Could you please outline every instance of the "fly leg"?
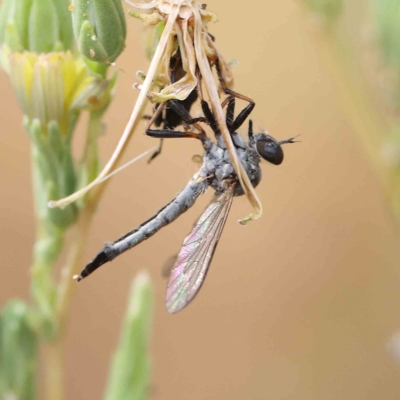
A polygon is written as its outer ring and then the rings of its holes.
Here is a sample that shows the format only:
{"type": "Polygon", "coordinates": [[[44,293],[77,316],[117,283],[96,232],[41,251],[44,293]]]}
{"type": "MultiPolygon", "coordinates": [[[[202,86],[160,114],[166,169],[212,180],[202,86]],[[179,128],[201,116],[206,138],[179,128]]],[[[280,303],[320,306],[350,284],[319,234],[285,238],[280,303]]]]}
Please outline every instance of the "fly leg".
{"type": "Polygon", "coordinates": [[[248,133],[249,141],[253,141],[254,140],[253,137],[254,133],[253,132],[253,122],[250,118],[248,126],[248,133]]]}
{"type": "MultiPolygon", "coordinates": [[[[150,120],[145,133],[149,136],[157,138],[160,138],[160,144],[157,150],[153,153],[148,161],[148,164],[161,153],[163,145],[163,138],[196,138],[201,140],[205,137],[205,133],[198,122],[205,122],[205,118],[203,117],[193,119],[187,109],[188,104],[184,101],[170,100],[169,101],[158,104],[153,117],[145,116],[145,118],[150,120]],[[174,127],[178,124],[183,123],[179,121],[184,121],[185,132],[174,130],[174,127]],[[199,133],[190,131],[189,125],[194,125],[199,132],[199,133]],[[152,124],[156,126],[158,129],[151,129],[152,124]],[[163,123],[163,128],[159,128],[158,127],[163,123]],[[165,116],[163,116],[163,112],[165,112],[165,116]]],[[[197,99],[197,91],[194,97],[192,94],[189,106],[191,106],[193,99],[197,99]]]]}
{"type": "MultiPolygon", "coordinates": [[[[162,113],[166,107],[166,103],[162,103],[155,106],[157,107],[155,112],[152,117],[150,116],[144,116],[144,119],[149,119],[150,121],[148,126],[155,124],[156,126],[160,126],[163,120],[162,113]]],[[[148,161],[149,164],[152,160],[153,160],[159,155],[160,155],[162,150],[163,144],[163,139],[161,139],[159,145],[157,149],[150,157],[148,161]]]]}
{"type": "Polygon", "coordinates": [[[221,136],[221,132],[214,115],[210,108],[208,102],[203,99],[201,99],[201,104],[204,115],[207,123],[213,131],[217,140],[221,136]]]}
{"type": "Polygon", "coordinates": [[[215,136],[217,140],[221,136],[221,132],[219,127],[216,121],[215,117],[208,104],[204,99],[202,88],[202,77],[199,71],[197,69],[196,75],[198,82],[198,91],[201,101],[201,105],[204,116],[203,118],[202,116],[201,122],[206,122],[210,127],[214,133],[215,136]]]}
{"type": "Polygon", "coordinates": [[[190,114],[186,109],[179,101],[175,100],[168,100],[168,107],[181,117],[185,124],[185,130],[183,131],[167,129],[150,129],[152,123],[156,117],[156,114],[153,118],[151,122],[150,120],[149,126],[146,130],[146,135],[157,138],[193,138],[201,140],[203,143],[206,138],[206,134],[198,122],[203,122],[206,120],[202,117],[198,118],[192,118],[190,114]],[[190,126],[194,126],[198,132],[196,132],[190,129],[190,126]]]}
{"type": "Polygon", "coordinates": [[[147,162],[148,164],[158,156],[161,154],[163,146],[163,140],[161,137],[158,148],[154,151],[150,157],[147,162]]]}
{"type": "Polygon", "coordinates": [[[226,116],[228,129],[232,134],[237,131],[248,117],[253,110],[255,106],[255,102],[250,98],[234,91],[228,88],[222,75],[220,64],[218,58],[215,62],[216,69],[218,78],[222,89],[228,96],[222,103],[222,107],[224,107],[228,104],[227,112],[226,116]],[[237,98],[248,102],[249,103],[238,115],[234,120],[234,114],[235,98],[237,98]]]}

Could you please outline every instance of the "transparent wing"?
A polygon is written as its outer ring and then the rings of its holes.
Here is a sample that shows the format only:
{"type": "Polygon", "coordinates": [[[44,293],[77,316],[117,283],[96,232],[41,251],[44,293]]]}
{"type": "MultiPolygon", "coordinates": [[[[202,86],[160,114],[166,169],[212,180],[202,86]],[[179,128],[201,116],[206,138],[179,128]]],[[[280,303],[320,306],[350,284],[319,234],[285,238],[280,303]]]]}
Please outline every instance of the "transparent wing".
{"type": "Polygon", "coordinates": [[[199,290],[204,280],[228,215],[233,199],[234,185],[231,185],[227,190],[208,206],[189,235],[185,238],[180,252],[173,268],[171,272],[167,287],[166,302],[166,308],[171,313],[177,312],[184,308],[195,296],[199,290]]]}

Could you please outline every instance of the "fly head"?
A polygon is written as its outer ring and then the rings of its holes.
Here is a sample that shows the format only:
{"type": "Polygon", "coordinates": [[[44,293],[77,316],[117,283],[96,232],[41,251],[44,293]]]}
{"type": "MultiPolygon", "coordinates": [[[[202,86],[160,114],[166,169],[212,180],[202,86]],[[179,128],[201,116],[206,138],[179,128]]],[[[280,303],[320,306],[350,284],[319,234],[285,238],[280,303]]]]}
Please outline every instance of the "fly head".
{"type": "Polygon", "coordinates": [[[278,141],[270,135],[263,133],[259,133],[261,134],[256,134],[251,137],[251,141],[258,154],[265,160],[275,165],[279,165],[283,162],[284,154],[281,146],[286,143],[295,143],[294,138],[278,141]]]}

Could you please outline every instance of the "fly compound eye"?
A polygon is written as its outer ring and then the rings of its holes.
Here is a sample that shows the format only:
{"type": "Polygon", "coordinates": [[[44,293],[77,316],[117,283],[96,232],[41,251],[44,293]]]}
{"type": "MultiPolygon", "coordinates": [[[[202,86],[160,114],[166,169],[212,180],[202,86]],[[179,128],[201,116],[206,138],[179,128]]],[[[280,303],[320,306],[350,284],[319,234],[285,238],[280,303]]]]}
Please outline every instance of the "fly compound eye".
{"type": "Polygon", "coordinates": [[[284,156],[283,151],[279,143],[272,138],[268,137],[257,140],[256,147],[257,151],[262,158],[271,163],[275,165],[279,165],[283,162],[284,156]]]}

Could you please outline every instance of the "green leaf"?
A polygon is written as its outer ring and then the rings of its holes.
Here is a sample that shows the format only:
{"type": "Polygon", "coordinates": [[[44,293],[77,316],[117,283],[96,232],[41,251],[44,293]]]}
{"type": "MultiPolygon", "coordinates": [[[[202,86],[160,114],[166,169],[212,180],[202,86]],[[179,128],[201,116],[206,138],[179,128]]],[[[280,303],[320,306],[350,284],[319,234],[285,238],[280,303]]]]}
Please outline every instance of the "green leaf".
{"type": "Polygon", "coordinates": [[[0,387],[2,399],[14,398],[20,400],[34,400],[36,391],[37,350],[37,337],[35,333],[32,329],[29,322],[31,312],[28,306],[21,300],[16,299],[10,301],[5,307],[2,313],[1,323],[0,346],[0,367],[1,383],[0,387]]]}
{"type": "Polygon", "coordinates": [[[124,321],[119,344],[111,367],[107,390],[104,400],[124,400],[128,399],[141,400],[145,400],[147,396],[149,380],[150,364],[148,353],[148,347],[149,337],[153,308],[153,290],[150,278],[147,272],[139,272],[132,284],[128,308],[124,321]]]}
{"type": "Polygon", "coordinates": [[[61,230],[64,230],[72,224],[76,220],[78,213],[76,205],[72,204],[64,209],[50,208],[46,205],[50,200],[62,198],[72,193],[76,188],[76,177],[74,163],[70,143],[66,141],[61,133],[58,125],[55,121],[51,121],[48,125],[47,132],[43,132],[42,127],[39,120],[35,119],[31,122],[25,119],[25,127],[33,141],[32,156],[36,202],[38,211],[38,218],[44,220],[48,220],[61,230]]]}

